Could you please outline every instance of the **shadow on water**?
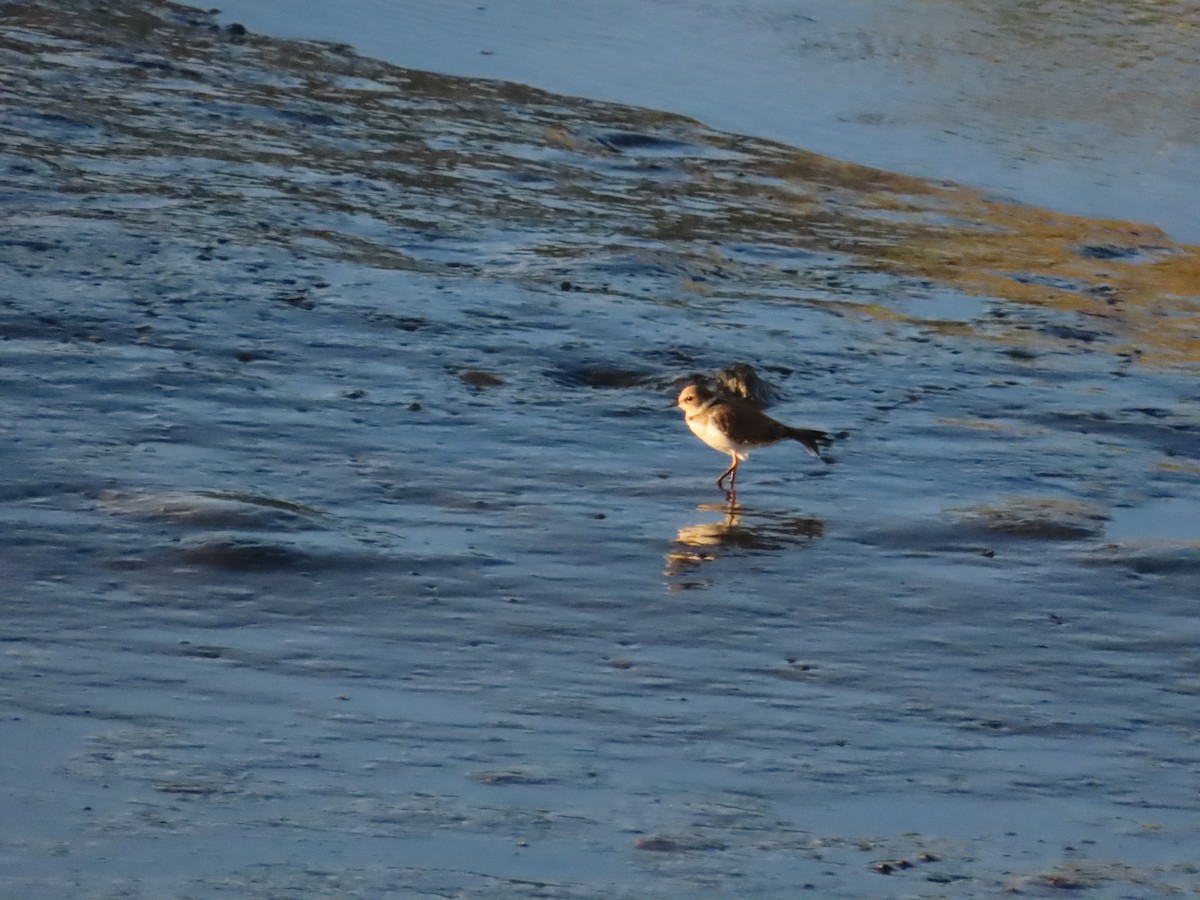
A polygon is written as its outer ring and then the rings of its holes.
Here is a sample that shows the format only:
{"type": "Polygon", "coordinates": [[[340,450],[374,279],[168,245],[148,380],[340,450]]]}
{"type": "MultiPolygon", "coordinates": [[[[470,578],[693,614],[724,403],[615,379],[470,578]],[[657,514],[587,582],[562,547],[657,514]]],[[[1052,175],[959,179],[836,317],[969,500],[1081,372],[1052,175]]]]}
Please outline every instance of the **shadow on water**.
{"type": "Polygon", "coordinates": [[[209,14],[168,3],[63,3],[4,6],[0,66],[18,105],[0,119],[1,372],[0,473],[3,747],[7,789],[0,802],[0,892],[6,895],[471,896],[784,896],[809,883],[821,897],[877,896],[886,863],[900,889],[953,897],[1069,883],[1095,898],[1194,890],[1198,561],[1200,252],[1147,225],[1067,216],[709,129],[679,116],[387,66],[334,45],[280,41],[218,28],[209,14]],[[850,436],[823,478],[786,453],[758,455],[734,506],[711,503],[715,458],[668,408],[681,378],[741,360],[767,375],[781,420],[850,436]]]}
{"type": "Polygon", "coordinates": [[[820,519],[779,512],[744,507],[735,500],[722,504],[702,504],[697,508],[703,512],[718,515],[716,519],[679,527],[674,542],[674,548],[667,556],[665,574],[675,580],[669,584],[672,591],[703,585],[687,579],[697,574],[704,565],[731,554],[787,551],[802,547],[823,536],[826,524],[820,519]]]}

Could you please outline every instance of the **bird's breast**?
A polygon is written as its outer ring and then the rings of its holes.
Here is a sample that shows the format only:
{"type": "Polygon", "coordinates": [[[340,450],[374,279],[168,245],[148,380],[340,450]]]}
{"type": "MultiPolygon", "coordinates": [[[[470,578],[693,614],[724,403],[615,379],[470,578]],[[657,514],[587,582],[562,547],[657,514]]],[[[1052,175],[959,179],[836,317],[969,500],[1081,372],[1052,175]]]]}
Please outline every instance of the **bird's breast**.
{"type": "Polygon", "coordinates": [[[711,415],[701,414],[687,418],[688,427],[699,439],[712,448],[725,453],[741,452],[742,448],[734,442],[719,428],[714,423],[711,415]]]}

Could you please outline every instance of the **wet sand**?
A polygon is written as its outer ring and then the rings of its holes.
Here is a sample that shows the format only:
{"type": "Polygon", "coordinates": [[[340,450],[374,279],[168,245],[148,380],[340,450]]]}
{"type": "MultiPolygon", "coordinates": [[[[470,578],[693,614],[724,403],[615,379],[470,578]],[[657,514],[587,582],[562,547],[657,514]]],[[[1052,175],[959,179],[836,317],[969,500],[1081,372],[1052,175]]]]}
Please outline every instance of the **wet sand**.
{"type": "Polygon", "coordinates": [[[1072,217],[710,129],[670,114],[395,68],[332,46],[233,34],[183,7],[11,7],[0,42],[6,78],[28,102],[3,116],[3,379],[0,737],[0,894],[24,897],[502,896],[506,897],[991,896],[1153,897],[1197,893],[1196,599],[1200,594],[1197,250],[1146,224],[1072,217]],[[778,418],[839,434],[831,467],[781,445],[752,455],[731,510],[711,482],[726,462],[689,435],[671,401],[682,380],[742,359],[779,387],[778,418]]]}
{"type": "Polygon", "coordinates": [[[683,113],[720,130],[772,139],[840,159],[927,178],[972,185],[993,195],[1077,215],[1148,222],[1189,243],[1200,242],[1194,173],[1200,169],[1200,99],[1193,88],[1200,79],[1200,9],[1186,0],[1023,3],[1016,0],[875,0],[870,3],[776,0],[606,0],[601,4],[563,4],[548,0],[511,0],[493,5],[472,0],[349,0],[333,8],[320,0],[226,0],[221,19],[277,36],[340,41],[390,63],[448,74],[503,79],[561,93],[683,113]]]}

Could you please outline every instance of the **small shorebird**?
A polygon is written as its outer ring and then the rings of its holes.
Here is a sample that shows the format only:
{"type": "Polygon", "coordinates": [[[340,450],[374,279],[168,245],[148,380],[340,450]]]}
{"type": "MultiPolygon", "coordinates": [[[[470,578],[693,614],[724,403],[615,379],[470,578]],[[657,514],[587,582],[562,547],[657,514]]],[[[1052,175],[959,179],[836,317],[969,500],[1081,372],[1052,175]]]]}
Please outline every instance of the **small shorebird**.
{"type": "Polygon", "coordinates": [[[717,480],[717,486],[725,490],[727,498],[732,499],[738,463],[747,458],[749,450],[774,444],[785,439],[797,440],[814,457],[821,458],[820,448],[830,442],[829,436],[823,431],[790,427],[768,416],[751,403],[734,396],[720,394],[703,385],[694,384],[682,389],[676,405],[683,410],[687,426],[697,437],[713,449],[730,454],[732,463],[717,480]],[[727,477],[730,483],[726,490],[724,484],[727,477]]]}

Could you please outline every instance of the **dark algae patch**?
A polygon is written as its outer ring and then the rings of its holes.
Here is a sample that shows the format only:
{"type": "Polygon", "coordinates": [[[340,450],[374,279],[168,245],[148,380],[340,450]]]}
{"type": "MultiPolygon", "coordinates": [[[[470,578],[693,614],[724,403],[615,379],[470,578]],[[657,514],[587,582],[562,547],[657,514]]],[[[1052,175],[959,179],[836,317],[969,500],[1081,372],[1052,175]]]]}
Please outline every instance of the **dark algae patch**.
{"type": "Polygon", "coordinates": [[[1073,217],[711,129],[680,116],[388,66],[336,45],[279,41],[170,3],[8,3],[0,14],[0,68],[9,102],[0,113],[0,391],[0,598],[1,896],[403,897],[998,896],[1152,897],[1195,894],[1200,537],[1198,252],[1149,225],[1073,217]],[[711,483],[722,459],[689,435],[673,399],[701,377],[834,438],[835,467],[780,452],[753,455],[730,507],[711,483]]]}

